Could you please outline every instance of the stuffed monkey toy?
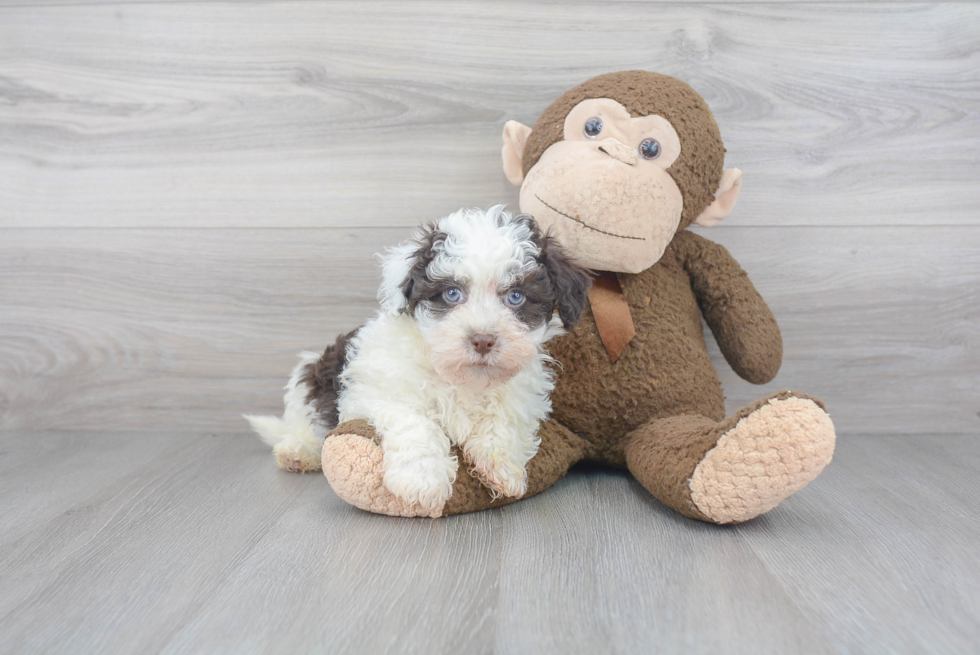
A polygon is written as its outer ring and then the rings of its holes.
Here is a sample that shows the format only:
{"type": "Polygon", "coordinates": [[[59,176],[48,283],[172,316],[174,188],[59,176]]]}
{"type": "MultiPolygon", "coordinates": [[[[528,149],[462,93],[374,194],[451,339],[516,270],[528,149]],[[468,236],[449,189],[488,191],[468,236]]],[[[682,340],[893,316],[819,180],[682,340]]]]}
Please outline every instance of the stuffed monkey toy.
{"type": "MultiPolygon", "coordinates": [[[[715,121],[704,99],[688,85],[669,76],[643,71],[625,71],[598,76],[566,92],[544,111],[532,129],[511,120],[504,126],[503,169],[509,181],[520,186],[520,209],[550,231],[575,259],[594,271],[595,277],[581,321],[568,333],[552,341],[549,350],[558,363],[552,417],[540,426],[541,448],[529,464],[527,497],[548,489],[575,463],[586,460],[627,468],[650,493],[670,508],[692,518],[720,524],[743,522],[770,510],[813,480],[831,460],[836,432],[821,400],[788,390],[760,399],[726,417],[723,391],[704,344],[702,315],[731,367],[741,377],[758,385],[772,380],[781,365],[782,341],[774,316],[739,265],[724,248],[685,229],[692,224],[712,226],[731,212],[740,191],[741,171],[722,168],[725,150],[715,121]]],[[[382,486],[382,459],[373,428],[362,420],[337,425],[324,442],[321,467],[333,488],[346,501],[368,511],[399,516],[446,516],[504,505],[518,499],[495,496],[461,465],[449,501],[433,510],[405,504],[382,486]]]]}

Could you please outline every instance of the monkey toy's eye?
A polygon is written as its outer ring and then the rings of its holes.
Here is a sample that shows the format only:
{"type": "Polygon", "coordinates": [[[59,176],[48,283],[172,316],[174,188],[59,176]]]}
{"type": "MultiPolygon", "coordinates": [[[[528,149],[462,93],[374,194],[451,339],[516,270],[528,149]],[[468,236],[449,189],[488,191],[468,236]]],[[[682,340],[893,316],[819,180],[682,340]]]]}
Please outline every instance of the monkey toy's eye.
{"type": "Polygon", "coordinates": [[[448,302],[452,304],[457,304],[463,301],[463,295],[462,291],[458,288],[451,288],[443,292],[443,298],[448,302]]]}
{"type": "Polygon", "coordinates": [[[586,138],[593,139],[601,132],[603,125],[602,120],[598,117],[592,117],[585,122],[584,131],[586,138]]]}
{"type": "Polygon", "coordinates": [[[520,291],[512,290],[507,294],[506,299],[506,303],[514,307],[517,307],[523,304],[525,300],[524,294],[520,291]]]}
{"type": "Polygon", "coordinates": [[[661,152],[661,147],[658,141],[649,137],[641,142],[639,148],[639,152],[644,159],[651,160],[658,158],[661,152]]]}

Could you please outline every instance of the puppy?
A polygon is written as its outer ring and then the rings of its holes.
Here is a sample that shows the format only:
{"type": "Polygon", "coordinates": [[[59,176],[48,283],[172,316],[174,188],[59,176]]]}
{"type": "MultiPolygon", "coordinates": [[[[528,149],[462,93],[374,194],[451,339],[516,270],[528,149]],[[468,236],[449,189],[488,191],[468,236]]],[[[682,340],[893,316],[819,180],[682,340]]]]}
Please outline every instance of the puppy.
{"type": "Polygon", "coordinates": [[[451,447],[459,446],[475,475],[497,495],[520,496],[526,492],[526,464],[538,450],[538,424],[548,416],[553,382],[544,343],[573,326],[582,312],[590,282],[588,272],[575,264],[549,235],[543,235],[530,215],[513,216],[497,205],[488,210],[461,210],[419,230],[413,239],[391,249],[383,259],[379,314],[356,332],[341,337],[319,357],[305,352],[286,387],[284,417],[247,417],[257,431],[273,448],[281,467],[297,470],[317,470],[323,438],[340,421],[365,418],[380,434],[385,486],[402,500],[429,508],[439,506],[450,497],[458,463],[451,447]]]}

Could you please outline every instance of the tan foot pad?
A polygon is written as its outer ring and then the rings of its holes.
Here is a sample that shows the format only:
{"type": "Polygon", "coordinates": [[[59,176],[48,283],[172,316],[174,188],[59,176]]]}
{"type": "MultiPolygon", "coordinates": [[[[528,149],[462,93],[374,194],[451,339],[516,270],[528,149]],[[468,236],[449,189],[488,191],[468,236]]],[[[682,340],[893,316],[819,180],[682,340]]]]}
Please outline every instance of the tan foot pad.
{"type": "Polygon", "coordinates": [[[355,434],[342,434],[327,438],[323,445],[322,458],[323,472],[334,491],[346,502],[366,511],[392,516],[411,517],[442,517],[444,505],[430,511],[418,505],[410,504],[395,496],[383,485],[382,454],[380,447],[371,440],[355,434]]]}
{"type": "Polygon", "coordinates": [[[835,430],[830,418],[813,400],[791,397],[784,399],[774,399],[740,420],[736,425],[722,436],[697,467],[690,481],[691,497],[697,508],[711,520],[720,523],[742,522],[769,511],[814,479],[831,460],[835,444],[835,430]]]}

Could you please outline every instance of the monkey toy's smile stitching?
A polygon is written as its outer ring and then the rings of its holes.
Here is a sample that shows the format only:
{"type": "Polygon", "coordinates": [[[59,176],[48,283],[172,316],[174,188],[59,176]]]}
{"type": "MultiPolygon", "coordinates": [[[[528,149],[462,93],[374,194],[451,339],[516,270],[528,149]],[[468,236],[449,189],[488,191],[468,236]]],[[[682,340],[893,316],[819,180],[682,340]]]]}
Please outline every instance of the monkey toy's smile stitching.
{"type": "Polygon", "coordinates": [[[633,236],[616,234],[594,227],[575,217],[561,211],[545,201],[535,193],[535,197],[548,208],[560,215],[565,217],[593,231],[616,238],[645,241],[645,238],[633,236]]]}

